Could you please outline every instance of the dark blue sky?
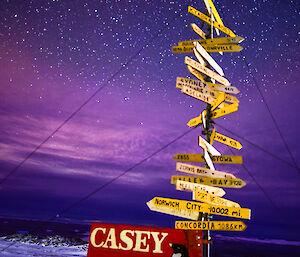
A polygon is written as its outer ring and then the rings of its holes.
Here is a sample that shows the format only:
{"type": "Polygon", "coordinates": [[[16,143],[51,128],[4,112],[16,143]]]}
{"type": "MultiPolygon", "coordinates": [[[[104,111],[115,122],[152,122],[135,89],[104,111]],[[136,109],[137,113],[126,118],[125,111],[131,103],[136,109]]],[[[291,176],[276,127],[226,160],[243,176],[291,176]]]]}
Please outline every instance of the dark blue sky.
{"type": "MultiPolygon", "coordinates": [[[[10,1],[6,0],[0,11],[0,168],[2,179],[13,169],[80,106],[101,87],[106,86],[0,186],[0,210],[2,216],[41,219],[51,218],[153,153],[189,129],[185,124],[192,118],[198,116],[206,104],[182,94],[175,86],[176,77],[191,77],[184,63],[184,54],[171,54],[171,47],[179,41],[198,39],[188,24],[195,23],[201,26],[202,22],[186,12],[188,4],[205,13],[203,1],[10,1]]],[[[224,197],[252,210],[252,218],[246,231],[238,234],[243,236],[296,239],[299,234],[300,225],[299,221],[300,171],[293,161],[299,166],[299,126],[300,122],[298,88],[299,80],[299,1],[232,1],[225,0],[214,2],[225,25],[238,35],[245,37],[242,53],[225,53],[223,57],[213,53],[214,58],[223,69],[227,79],[242,92],[238,96],[240,103],[238,112],[216,120],[217,131],[240,141],[244,147],[239,151],[233,150],[235,154],[244,156],[244,166],[215,165],[218,170],[229,171],[247,182],[247,186],[241,189],[227,189],[224,197]],[[281,132],[276,127],[265,104],[267,103],[281,132]],[[243,58],[249,63],[250,74],[243,58]],[[265,103],[258,90],[257,85],[263,94],[265,103]],[[282,140],[280,132],[286,142],[288,150],[282,140]]],[[[145,203],[156,196],[191,199],[191,193],[176,191],[169,178],[176,173],[172,155],[181,152],[200,153],[201,149],[197,145],[197,137],[202,133],[199,127],[87,199],[64,213],[59,220],[85,221],[98,220],[105,222],[173,227],[177,218],[149,211],[145,203]]],[[[214,146],[223,154],[232,154],[228,148],[216,142],[214,146]]],[[[225,220],[220,216],[215,216],[214,220],[225,220]]]]}

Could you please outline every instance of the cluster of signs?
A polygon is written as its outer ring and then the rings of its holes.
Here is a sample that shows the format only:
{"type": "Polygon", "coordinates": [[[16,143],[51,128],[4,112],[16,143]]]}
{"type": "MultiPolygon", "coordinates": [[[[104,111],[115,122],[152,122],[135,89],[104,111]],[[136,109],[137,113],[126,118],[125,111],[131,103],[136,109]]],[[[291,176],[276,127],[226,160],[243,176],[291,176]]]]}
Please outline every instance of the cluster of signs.
{"type": "Polygon", "coordinates": [[[211,243],[203,238],[203,231],[207,230],[230,231],[245,231],[246,225],[241,221],[223,221],[199,220],[202,213],[224,216],[242,219],[250,219],[251,209],[243,208],[236,202],[222,198],[225,194],[224,188],[241,188],[247,185],[244,181],[225,171],[219,171],[214,168],[214,163],[227,164],[242,164],[242,156],[222,155],[213,145],[214,140],[238,150],[243,146],[237,141],[219,133],[215,129],[211,132],[207,128],[207,122],[234,112],[238,110],[239,100],[234,96],[240,92],[224,76],[223,70],[208,52],[217,52],[221,55],[225,52],[236,52],[244,49],[238,44],[245,39],[235,35],[229,28],[225,27],[214,5],[212,0],[203,0],[205,4],[210,17],[189,6],[188,12],[205,22],[211,29],[211,37],[206,39],[206,34],[193,22],[191,26],[195,33],[202,38],[198,39],[178,42],[178,46],[172,46],[172,53],[193,53],[196,60],[186,56],[185,63],[190,72],[196,79],[177,77],[176,86],[185,94],[209,104],[209,110],[202,111],[199,116],[190,120],[186,125],[193,127],[202,124],[205,134],[209,134],[206,140],[199,135],[198,140],[198,145],[203,150],[203,154],[178,153],[172,157],[176,162],[176,171],[194,176],[171,176],[171,183],[176,186],[176,190],[192,192],[192,201],[182,200],[160,197],[155,197],[146,204],[150,210],[179,217],[187,220],[176,221],[174,229],[166,228],[96,223],[92,224],[87,257],[93,257],[100,256],[104,257],[123,256],[148,256],[169,257],[173,256],[190,257],[201,257],[203,244],[211,243]],[[218,36],[222,32],[229,36],[212,38],[214,28],[218,36]],[[198,166],[190,163],[205,163],[206,167],[198,166]]]}
{"type": "Polygon", "coordinates": [[[189,220],[176,221],[174,229],[192,231],[214,230],[237,231],[245,231],[246,225],[241,221],[221,221],[199,220],[202,213],[224,216],[242,219],[250,219],[251,209],[243,208],[237,203],[223,198],[225,192],[223,188],[243,188],[247,183],[228,172],[215,170],[214,164],[243,164],[242,156],[222,155],[213,145],[214,140],[238,150],[243,147],[238,141],[219,133],[215,129],[211,132],[207,127],[211,120],[230,114],[238,110],[239,101],[235,95],[239,93],[238,89],[232,85],[224,76],[223,70],[208,52],[217,52],[221,55],[225,52],[238,52],[244,48],[238,44],[245,39],[235,35],[229,28],[225,27],[212,1],[208,0],[203,0],[207,9],[208,16],[189,6],[188,12],[205,22],[211,27],[209,39],[206,35],[194,22],[190,25],[199,38],[194,40],[182,41],[172,48],[172,53],[193,53],[195,58],[185,57],[185,63],[189,71],[196,79],[177,77],[176,86],[182,93],[207,103],[209,107],[202,111],[199,116],[190,120],[187,125],[191,127],[203,125],[204,134],[210,135],[205,139],[199,135],[198,140],[198,145],[203,150],[203,154],[179,153],[172,156],[176,163],[176,171],[187,174],[187,176],[172,176],[171,183],[175,185],[177,190],[192,192],[193,201],[182,200],[160,197],[155,197],[146,204],[151,210],[177,216],[189,220]],[[227,37],[212,38],[214,29],[219,36],[222,31],[227,37]],[[194,163],[206,163],[205,167],[196,165],[194,163]]]}

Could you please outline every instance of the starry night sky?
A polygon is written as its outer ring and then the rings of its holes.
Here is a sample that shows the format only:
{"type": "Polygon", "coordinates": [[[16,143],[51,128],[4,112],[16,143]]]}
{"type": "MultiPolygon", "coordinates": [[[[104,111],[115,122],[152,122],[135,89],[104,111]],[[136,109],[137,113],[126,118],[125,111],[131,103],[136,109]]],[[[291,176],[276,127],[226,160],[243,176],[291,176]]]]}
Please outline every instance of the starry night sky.
{"type": "MultiPolygon", "coordinates": [[[[198,39],[189,24],[194,23],[201,27],[202,22],[187,12],[188,4],[205,13],[203,1],[124,1],[34,0],[30,1],[8,0],[2,2],[0,14],[0,178],[4,178],[13,169],[91,96],[100,88],[99,92],[35,153],[0,185],[0,216],[45,220],[54,216],[133,166],[188,130],[186,123],[198,115],[205,107],[205,103],[182,94],[175,86],[176,76],[193,78],[184,64],[184,54],[171,54],[171,47],[179,41],[198,39]]],[[[259,0],[240,1],[218,0],[215,5],[225,25],[246,40],[240,44],[245,48],[239,53],[213,54],[213,58],[221,65],[228,80],[242,92],[238,96],[240,103],[238,112],[215,120],[217,131],[241,142],[243,146],[242,150],[232,150],[234,154],[243,156],[245,165],[215,165],[217,170],[228,171],[247,182],[247,186],[241,189],[227,189],[224,197],[252,210],[252,220],[246,222],[248,229],[235,235],[242,236],[295,239],[299,238],[300,219],[300,169],[295,165],[300,165],[299,101],[298,90],[300,79],[299,15],[300,1],[284,0],[271,1],[259,0]],[[278,126],[278,130],[267,108],[266,102],[278,126]],[[279,133],[286,141],[287,149],[279,133]],[[256,86],[264,96],[263,100],[256,86]]],[[[170,181],[171,175],[183,175],[176,172],[172,155],[180,152],[201,153],[196,140],[203,130],[199,127],[136,167],[84,201],[65,212],[58,220],[76,222],[88,222],[95,220],[111,223],[164,226],[173,227],[176,217],[149,211],[145,203],[156,196],[184,199],[191,199],[191,193],[176,191],[170,181]]],[[[229,148],[217,142],[213,145],[223,154],[233,154],[229,148]]],[[[224,216],[214,216],[214,220],[225,220],[224,216]]],[[[218,233],[231,235],[235,233],[218,233]]]]}

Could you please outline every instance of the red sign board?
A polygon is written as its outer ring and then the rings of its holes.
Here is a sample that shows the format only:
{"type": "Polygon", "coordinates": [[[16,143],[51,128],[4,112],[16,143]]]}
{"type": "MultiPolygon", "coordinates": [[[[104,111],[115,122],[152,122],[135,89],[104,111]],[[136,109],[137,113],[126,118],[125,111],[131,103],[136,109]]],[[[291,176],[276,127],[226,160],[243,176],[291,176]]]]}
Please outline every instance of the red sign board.
{"type": "Polygon", "coordinates": [[[110,224],[92,223],[87,257],[148,257],[152,256],[163,257],[170,257],[180,252],[182,257],[202,257],[202,231],[187,231],[168,228],[142,226],[122,225],[110,224]]]}

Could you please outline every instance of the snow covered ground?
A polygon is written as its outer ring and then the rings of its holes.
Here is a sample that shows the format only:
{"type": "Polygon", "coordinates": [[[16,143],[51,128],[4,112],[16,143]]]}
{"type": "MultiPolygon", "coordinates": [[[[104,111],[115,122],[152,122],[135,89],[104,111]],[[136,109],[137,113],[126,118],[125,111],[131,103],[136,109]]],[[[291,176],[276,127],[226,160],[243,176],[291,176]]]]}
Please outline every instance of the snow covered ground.
{"type": "Polygon", "coordinates": [[[34,256],[43,257],[50,256],[55,257],[83,256],[87,256],[87,244],[76,245],[68,240],[62,237],[57,236],[55,237],[40,238],[28,235],[15,235],[8,237],[0,237],[0,256],[7,257],[13,257],[20,256],[25,257],[34,256]]]}

